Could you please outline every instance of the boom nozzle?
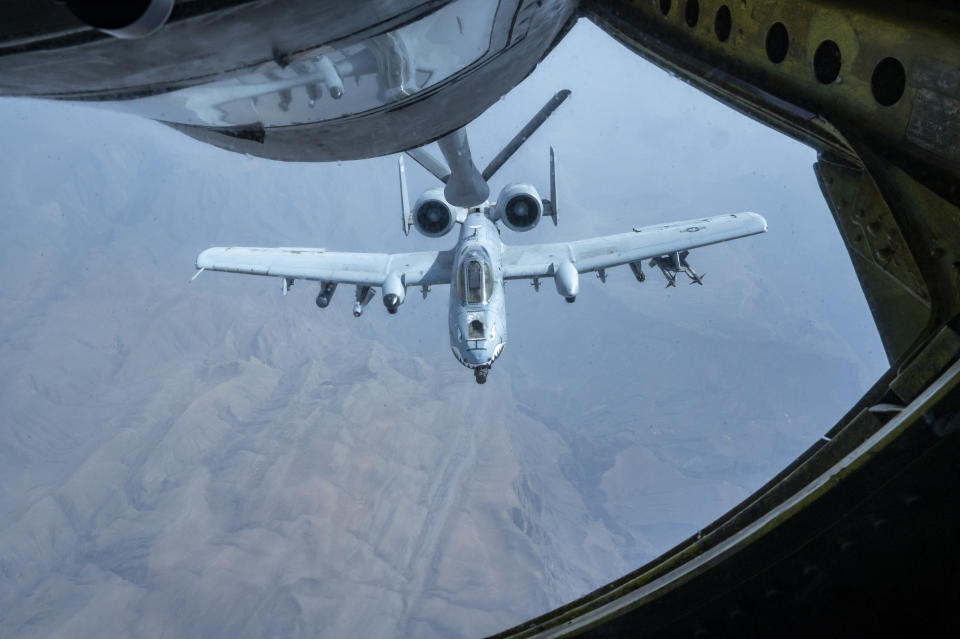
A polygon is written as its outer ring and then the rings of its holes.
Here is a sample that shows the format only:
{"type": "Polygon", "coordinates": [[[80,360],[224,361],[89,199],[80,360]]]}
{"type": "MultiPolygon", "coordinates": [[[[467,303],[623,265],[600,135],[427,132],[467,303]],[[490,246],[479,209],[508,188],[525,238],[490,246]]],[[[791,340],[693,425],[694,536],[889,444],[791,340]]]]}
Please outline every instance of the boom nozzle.
{"type": "Polygon", "coordinates": [[[468,207],[476,206],[484,203],[489,198],[489,186],[473,162],[466,131],[461,128],[438,140],[438,144],[451,171],[444,190],[444,196],[447,201],[455,206],[468,207]]]}

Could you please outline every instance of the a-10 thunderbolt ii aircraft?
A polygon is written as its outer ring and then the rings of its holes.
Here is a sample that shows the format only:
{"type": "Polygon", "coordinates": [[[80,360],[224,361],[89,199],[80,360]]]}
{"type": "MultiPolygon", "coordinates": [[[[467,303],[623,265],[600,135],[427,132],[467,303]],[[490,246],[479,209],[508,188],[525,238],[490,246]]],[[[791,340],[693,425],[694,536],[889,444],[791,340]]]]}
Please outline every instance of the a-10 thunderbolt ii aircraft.
{"type": "Polygon", "coordinates": [[[502,352],[507,339],[504,280],[529,278],[538,292],[542,278],[553,278],[558,293],[568,302],[574,302],[579,291],[579,274],[593,272],[604,282],[609,268],[627,264],[638,281],[645,281],[642,261],[660,269],[672,287],[680,273],[688,275],[691,284],[704,282],[685,260],[691,249],[767,231],[766,219],[752,212],[728,214],[638,228],[620,234],[568,242],[514,246],[503,243],[498,223],[520,233],[534,228],[545,214],[557,222],[556,163],[554,149],[550,149],[550,199],[543,199],[529,183],[512,183],[503,188],[494,202],[488,201],[487,180],[569,94],[568,90],[558,93],[481,173],[473,165],[465,132],[461,129],[438,141],[450,168],[420,148],[407,153],[447,185],[442,189],[428,189],[409,207],[403,158],[398,161],[404,233],[412,226],[427,237],[442,237],[460,223],[459,239],[451,250],[388,254],[336,252],[313,248],[214,247],[201,252],[196,261],[197,275],[206,270],[280,277],[284,294],[297,278],[320,282],[317,306],[327,308],[339,283],[355,286],[353,313],[359,318],[379,287],[386,310],[394,315],[405,300],[407,288],[420,287],[425,298],[432,285],[450,284],[448,321],[451,349],[460,363],[474,371],[476,383],[485,383],[489,369],[502,352]]]}

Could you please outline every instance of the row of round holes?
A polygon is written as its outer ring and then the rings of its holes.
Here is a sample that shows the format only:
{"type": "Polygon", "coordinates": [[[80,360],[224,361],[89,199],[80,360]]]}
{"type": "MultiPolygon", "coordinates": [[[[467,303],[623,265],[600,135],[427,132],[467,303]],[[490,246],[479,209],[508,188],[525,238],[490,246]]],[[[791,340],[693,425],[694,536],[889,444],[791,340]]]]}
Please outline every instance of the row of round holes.
{"type": "MultiPolygon", "coordinates": [[[[902,97],[905,87],[905,69],[900,61],[892,57],[886,57],[876,65],[871,78],[871,87],[874,98],[881,106],[892,106],[902,97]]],[[[823,84],[833,83],[839,76],[842,60],[840,48],[833,40],[824,40],[817,48],[814,54],[813,67],[816,78],[823,84]]],[[[786,58],[789,45],[789,37],[786,27],[778,21],[768,29],[765,45],[768,59],[777,65],[786,58]]],[[[714,32],[720,42],[727,42],[732,26],[732,18],[730,10],[726,5],[721,5],[717,11],[714,22],[714,32]]],[[[700,11],[699,0],[687,0],[684,15],[685,22],[691,29],[697,25],[700,11]]],[[[659,0],[660,11],[666,16],[670,12],[672,0],[659,0]]]]}

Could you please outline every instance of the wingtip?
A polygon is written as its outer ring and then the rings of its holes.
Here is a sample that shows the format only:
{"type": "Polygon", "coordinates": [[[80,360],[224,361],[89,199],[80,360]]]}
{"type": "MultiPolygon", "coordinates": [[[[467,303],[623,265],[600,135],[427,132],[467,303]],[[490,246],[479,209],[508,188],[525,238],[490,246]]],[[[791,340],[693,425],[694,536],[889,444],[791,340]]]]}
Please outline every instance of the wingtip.
{"type": "Polygon", "coordinates": [[[215,252],[222,251],[223,247],[212,247],[206,249],[199,253],[195,261],[195,267],[202,270],[211,267],[213,263],[213,256],[215,252]]]}
{"type": "Polygon", "coordinates": [[[746,214],[753,218],[760,223],[761,227],[760,232],[766,232],[768,229],[768,224],[766,219],[761,215],[757,213],[753,212],[747,212],[746,214]]]}
{"type": "Polygon", "coordinates": [[[761,215],[754,213],[754,215],[758,218],[762,225],[762,232],[766,232],[768,229],[768,223],[766,219],[761,215]]]}

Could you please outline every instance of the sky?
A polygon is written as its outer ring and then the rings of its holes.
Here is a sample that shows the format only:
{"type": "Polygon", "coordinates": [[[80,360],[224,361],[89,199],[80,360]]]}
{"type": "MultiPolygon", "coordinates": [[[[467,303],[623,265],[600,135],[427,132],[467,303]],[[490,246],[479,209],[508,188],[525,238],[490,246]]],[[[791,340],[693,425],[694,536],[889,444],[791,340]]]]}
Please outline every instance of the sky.
{"type": "MultiPolygon", "coordinates": [[[[506,286],[510,340],[483,387],[452,358],[446,331],[447,292],[438,286],[425,300],[412,290],[397,316],[388,316],[377,299],[359,321],[351,316],[352,291],[341,289],[323,312],[314,306],[315,284],[299,281],[285,297],[276,280],[206,272],[191,284],[195,254],[212,245],[306,246],[376,252],[450,248],[456,236],[435,239],[401,234],[395,156],[355,162],[293,165],[247,157],[200,144],[152,121],[74,105],[5,99],[0,102],[4,233],[0,234],[0,537],[0,637],[483,636],[570,601],[645,563],[733,507],[828,430],[888,366],[865,300],[811,168],[816,153],[719,104],[625,50],[590,23],[581,21],[533,74],[467,128],[475,159],[482,167],[553,93],[567,87],[574,93],[490,182],[494,195],[509,181],[527,181],[548,192],[548,146],[557,148],[560,223],[503,236],[511,244],[561,241],[622,232],[636,226],[750,209],[767,217],[769,233],[693,251],[689,259],[706,284],[666,289],[658,272],[639,285],[626,268],[611,270],[606,284],[584,276],[576,304],[567,304],[547,282],[538,294],[523,281],[506,286]]],[[[436,185],[427,172],[408,162],[411,196],[436,185]]]]}

